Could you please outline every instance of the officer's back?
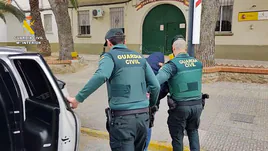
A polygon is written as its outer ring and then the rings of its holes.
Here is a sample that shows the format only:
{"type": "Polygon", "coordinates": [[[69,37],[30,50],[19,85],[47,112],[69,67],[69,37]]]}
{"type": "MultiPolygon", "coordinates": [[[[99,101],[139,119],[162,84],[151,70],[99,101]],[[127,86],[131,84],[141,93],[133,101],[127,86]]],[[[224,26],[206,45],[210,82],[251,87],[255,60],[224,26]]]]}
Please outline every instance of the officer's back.
{"type": "Polygon", "coordinates": [[[144,149],[146,140],[147,132],[149,125],[149,106],[152,106],[156,104],[158,95],[160,90],[160,86],[152,70],[143,56],[139,53],[128,49],[124,44],[124,38],[123,32],[119,29],[112,29],[106,34],[107,46],[111,50],[102,56],[102,60],[108,60],[112,69],[107,78],[107,88],[109,100],[109,106],[111,109],[112,120],[108,124],[110,136],[110,146],[113,151],[123,150],[126,151],[141,151],[144,149]],[[147,91],[147,85],[151,93],[149,102],[146,95],[147,91]]]}
{"type": "Polygon", "coordinates": [[[149,103],[151,107],[156,104],[158,95],[160,90],[160,86],[152,70],[142,55],[134,51],[130,50],[124,45],[125,39],[122,29],[110,29],[105,36],[105,46],[109,47],[110,51],[101,55],[98,68],[93,76],[79,93],[73,98],[68,96],[68,100],[72,105],[75,108],[103,84],[106,82],[107,84],[109,107],[105,109],[107,117],[107,128],[110,138],[110,146],[113,151],[142,151],[144,148],[147,134],[147,130],[149,126],[149,103]],[[148,86],[150,93],[150,100],[146,97],[147,89],[148,86]]]}
{"type": "Polygon", "coordinates": [[[145,108],[149,106],[149,102],[146,95],[147,92],[145,74],[146,65],[146,61],[141,54],[135,51],[130,50],[125,47],[125,45],[120,44],[112,47],[112,49],[106,54],[113,59],[114,63],[114,67],[113,72],[107,84],[110,107],[115,110],[129,110],[134,109],[145,108]]]}
{"type": "Polygon", "coordinates": [[[200,120],[200,116],[203,108],[202,105],[202,95],[201,91],[202,77],[202,63],[196,59],[188,55],[186,51],[186,44],[185,40],[181,38],[177,38],[173,44],[173,53],[175,57],[162,67],[158,73],[157,78],[160,84],[166,81],[168,81],[170,96],[168,96],[169,113],[168,122],[169,129],[172,140],[173,151],[183,151],[183,144],[184,130],[186,129],[190,144],[191,151],[199,151],[200,149],[198,130],[200,120]]]}

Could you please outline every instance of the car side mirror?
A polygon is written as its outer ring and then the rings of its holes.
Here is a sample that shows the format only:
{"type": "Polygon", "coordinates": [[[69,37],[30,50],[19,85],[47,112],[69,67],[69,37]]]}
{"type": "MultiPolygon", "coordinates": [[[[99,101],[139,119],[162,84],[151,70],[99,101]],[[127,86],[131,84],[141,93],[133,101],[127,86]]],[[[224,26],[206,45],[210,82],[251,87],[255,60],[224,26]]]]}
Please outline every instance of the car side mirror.
{"type": "Polygon", "coordinates": [[[62,81],[57,79],[57,82],[60,88],[60,89],[64,89],[64,88],[66,84],[66,83],[62,81]]]}

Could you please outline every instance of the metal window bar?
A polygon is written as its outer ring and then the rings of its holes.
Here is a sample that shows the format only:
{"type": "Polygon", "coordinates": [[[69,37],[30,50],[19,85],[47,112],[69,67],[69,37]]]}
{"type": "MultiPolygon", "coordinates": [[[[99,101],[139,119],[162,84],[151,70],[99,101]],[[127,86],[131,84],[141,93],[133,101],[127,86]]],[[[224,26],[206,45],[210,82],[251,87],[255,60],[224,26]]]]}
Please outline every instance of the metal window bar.
{"type": "Polygon", "coordinates": [[[79,28],[78,29],[79,35],[90,34],[90,17],[89,10],[85,10],[87,11],[79,11],[78,14],[78,24],[79,28]]]}
{"type": "Polygon", "coordinates": [[[232,24],[233,8],[234,0],[220,0],[220,4],[219,19],[217,23],[216,31],[222,32],[226,32],[226,31],[230,32],[232,28],[232,24]]]}
{"type": "Polygon", "coordinates": [[[113,28],[124,28],[124,7],[118,7],[114,8],[110,8],[110,24],[111,22],[110,27],[113,28]]]}

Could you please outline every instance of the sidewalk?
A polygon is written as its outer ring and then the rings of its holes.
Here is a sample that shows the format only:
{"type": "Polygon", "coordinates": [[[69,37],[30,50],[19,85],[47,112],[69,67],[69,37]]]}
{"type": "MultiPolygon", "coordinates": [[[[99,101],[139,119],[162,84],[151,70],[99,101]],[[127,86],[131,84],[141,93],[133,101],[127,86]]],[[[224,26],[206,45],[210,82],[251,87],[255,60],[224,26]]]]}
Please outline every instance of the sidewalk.
{"type": "MultiPolygon", "coordinates": [[[[250,151],[248,150],[257,151],[264,151],[268,150],[268,117],[267,119],[268,111],[268,86],[255,84],[238,83],[218,82],[219,83],[208,84],[204,84],[202,92],[210,94],[210,98],[207,102],[206,107],[201,117],[200,134],[201,145],[203,149],[210,151],[250,151]]],[[[81,117],[82,126],[94,129],[105,131],[105,118],[104,109],[108,106],[107,97],[106,86],[105,84],[94,93],[82,104],[81,103],[77,111],[81,117]]],[[[98,64],[96,59],[84,70],[73,74],[57,75],[56,76],[67,83],[68,89],[71,96],[74,96],[80,90],[93,74],[98,64]]],[[[153,129],[152,140],[171,142],[166,122],[167,120],[167,106],[166,99],[163,99],[161,103],[160,110],[156,115],[155,127],[153,129]]],[[[187,137],[184,138],[185,145],[188,145],[187,137]]],[[[259,64],[259,61],[254,63],[259,64]]]]}
{"type": "Polygon", "coordinates": [[[91,137],[85,134],[82,134],[81,132],[80,140],[80,144],[79,151],[108,151],[110,150],[109,141],[104,139],[100,139],[95,137],[91,137]]]}

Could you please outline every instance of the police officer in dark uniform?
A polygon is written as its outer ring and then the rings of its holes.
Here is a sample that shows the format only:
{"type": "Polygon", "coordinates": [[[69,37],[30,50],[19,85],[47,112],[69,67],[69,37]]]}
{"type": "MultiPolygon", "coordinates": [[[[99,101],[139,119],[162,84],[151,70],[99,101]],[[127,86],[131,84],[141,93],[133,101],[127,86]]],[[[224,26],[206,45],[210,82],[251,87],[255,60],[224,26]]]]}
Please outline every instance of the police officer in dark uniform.
{"type": "Polygon", "coordinates": [[[104,83],[107,82],[108,99],[110,108],[106,109],[107,115],[110,119],[107,126],[110,138],[110,146],[113,151],[144,151],[147,134],[147,130],[149,126],[149,106],[154,106],[157,101],[160,89],[159,83],[151,68],[146,61],[146,59],[138,52],[130,50],[124,45],[125,39],[122,29],[115,28],[109,30],[105,36],[106,44],[110,51],[101,56],[98,69],[82,90],[77,94],[75,98],[68,98],[69,102],[71,103],[73,108],[77,107],[78,103],[82,103],[85,99],[104,83]],[[147,85],[150,93],[150,98],[148,101],[147,92],[147,85]]]}
{"type": "Polygon", "coordinates": [[[189,56],[186,51],[186,41],[182,38],[177,38],[173,43],[172,47],[173,53],[175,57],[164,65],[159,71],[157,78],[160,84],[165,83],[163,82],[168,81],[170,96],[168,96],[169,113],[168,122],[167,121],[169,130],[172,140],[173,151],[183,151],[183,144],[184,130],[186,129],[190,144],[190,151],[199,151],[200,149],[198,130],[199,126],[201,113],[203,108],[202,103],[202,95],[201,91],[202,77],[202,69],[203,67],[201,62],[194,58],[189,56]]]}

